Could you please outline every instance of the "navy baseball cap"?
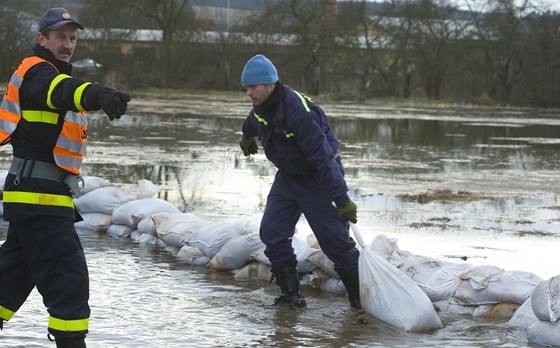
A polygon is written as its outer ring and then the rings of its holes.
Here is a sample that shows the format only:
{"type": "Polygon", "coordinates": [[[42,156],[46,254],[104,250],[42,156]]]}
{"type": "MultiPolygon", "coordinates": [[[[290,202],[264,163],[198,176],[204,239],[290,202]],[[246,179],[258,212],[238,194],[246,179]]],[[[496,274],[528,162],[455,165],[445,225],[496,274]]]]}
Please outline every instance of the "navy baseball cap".
{"type": "Polygon", "coordinates": [[[69,11],[61,7],[52,8],[45,12],[41,18],[39,22],[39,31],[43,31],[45,29],[58,29],[69,23],[74,23],[78,28],[83,30],[84,28],[82,24],[80,24],[77,16],[69,11]]]}

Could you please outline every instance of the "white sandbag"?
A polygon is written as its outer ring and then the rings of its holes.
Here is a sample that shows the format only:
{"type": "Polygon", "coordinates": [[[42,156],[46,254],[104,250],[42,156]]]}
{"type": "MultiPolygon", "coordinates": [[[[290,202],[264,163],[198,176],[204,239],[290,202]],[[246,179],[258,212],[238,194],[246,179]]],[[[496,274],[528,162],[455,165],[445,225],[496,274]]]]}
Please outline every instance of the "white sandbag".
{"type": "Polygon", "coordinates": [[[327,257],[322,250],[316,250],[306,259],[313,264],[319,269],[329,275],[329,277],[335,278],[339,277],[338,273],[334,270],[334,262],[327,257]]]}
{"type": "Polygon", "coordinates": [[[219,270],[233,270],[242,268],[245,264],[249,262],[249,258],[253,253],[261,248],[263,244],[260,239],[258,233],[250,233],[252,234],[242,235],[231,239],[226,243],[222,247],[214,256],[207,265],[207,267],[219,270]]]}
{"type": "Polygon", "coordinates": [[[137,226],[137,229],[139,232],[156,236],[159,225],[163,223],[174,219],[182,216],[184,214],[179,212],[163,212],[161,213],[157,213],[149,215],[140,220],[137,226]]]}
{"type": "Polygon", "coordinates": [[[3,171],[1,172],[0,173],[0,192],[3,192],[6,178],[8,174],[8,171],[3,171]]]}
{"type": "Polygon", "coordinates": [[[364,247],[363,239],[354,223],[350,225],[361,248],[359,259],[360,296],[361,304],[366,312],[383,321],[398,328],[411,332],[423,332],[432,331],[443,326],[430,300],[414,281],[390,263],[368,248],[364,247]]]}
{"type": "Polygon", "coordinates": [[[183,213],[178,215],[172,214],[158,214],[152,218],[156,221],[156,233],[159,238],[169,245],[181,248],[188,240],[194,232],[201,230],[209,224],[206,221],[193,214],[183,213]]]}
{"type": "Polygon", "coordinates": [[[158,187],[150,181],[145,179],[142,179],[138,181],[138,190],[136,195],[136,199],[153,198],[159,191],[159,187],[158,187]]]}
{"type": "Polygon", "coordinates": [[[111,236],[114,237],[124,238],[129,237],[134,230],[135,229],[131,227],[126,225],[115,224],[111,224],[108,228],[106,232],[111,236]]]}
{"type": "Polygon", "coordinates": [[[359,273],[361,293],[361,302],[364,310],[377,318],[394,326],[410,332],[425,332],[440,328],[442,324],[440,319],[436,313],[430,300],[412,279],[408,277],[387,261],[369,249],[361,249],[359,263],[359,273]]]}
{"type": "Polygon", "coordinates": [[[320,286],[320,290],[330,293],[342,295],[346,294],[347,292],[345,287],[341,280],[336,278],[329,278],[322,281],[321,280],[320,286]]]}
{"type": "Polygon", "coordinates": [[[499,320],[510,320],[513,315],[520,306],[518,303],[500,302],[495,304],[489,305],[483,305],[477,306],[475,310],[472,315],[474,317],[479,317],[488,319],[499,320]]]}
{"type": "Polygon", "coordinates": [[[85,230],[96,232],[105,232],[111,224],[111,214],[99,213],[83,213],[85,214],[80,214],[84,220],[79,222],[75,223],[75,228],[85,230]]]}
{"type": "Polygon", "coordinates": [[[156,198],[142,198],[144,199],[135,200],[127,203],[115,209],[112,214],[112,222],[115,224],[127,225],[136,229],[137,225],[144,217],[158,213],[168,212],[169,213],[179,213],[180,211],[170,203],[164,200],[156,198]]]}
{"type": "Polygon", "coordinates": [[[113,186],[115,186],[108,180],[100,177],[92,176],[81,176],[84,180],[84,186],[80,192],[81,195],[84,195],[92,191],[102,187],[113,186]]]}
{"type": "Polygon", "coordinates": [[[135,242],[139,244],[145,245],[149,245],[158,247],[167,248],[168,246],[162,241],[155,236],[153,235],[141,233],[137,230],[133,230],[131,234],[130,235],[130,239],[135,242]]]}
{"type": "Polygon", "coordinates": [[[530,343],[538,344],[543,346],[547,346],[560,347],[560,321],[553,322],[540,320],[537,320],[530,325],[527,330],[527,338],[530,343]]]}
{"type": "Polygon", "coordinates": [[[81,213],[101,213],[112,214],[113,211],[124,204],[134,200],[136,195],[122,188],[114,186],[107,186],[98,188],[80,196],[79,198],[73,200],[77,210],[81,213]]]}
{"type": "Polygon", "coordinates": [[[297,271],[300,273],[306,273],[311,272],[317,269],[317,266],[316,266],[308,260],[309,256],[318,249],[312,249],[307,242],[307,238],[297,234],[292,238],[292,246],[297,259],[297,271]]]}
{"type": "Polygon", "coordinates": [[[211,259],[222,247],[226,243],[233,238],[243,234],[243,232],[236,229],[234,220],[227,222],[223,222],[211,223],[200,230],[193,233],[185,243],[191,246],[197,248],[211,259]]]}
{"type": "Polygon", "coordinates": [[[234,221],[234,228],[241,234],[259,233],[260,223],[260,221],[262,217],[262,215],[257,215],[252,217],[240,219],[234,221]]]}
{"type": "MultiPolygon", "coordinates": [[[[304,238],[300,236],[294,236],[292,239],[292,246],[296,255],[297,262],[297,266],[296,268],[299,273],[308,273],[318,269],[318,266],[310,261],[309,258],[312,254],[316,253],[319,250],[311,248],[307,242],[307,238],[304,238]]],[[[264,255],[265,246],[263,246],[252,255],[251,254],[251,259],[265,264],[269,266],[272,265],[265,254],[264,255]]],[[[335,274],[337,273],[333,271],[335,274]]]]}
{"type": "Polygon", "coordinates": [[[438,300],[433,302],[434,309],[438,312],[443,312],[452,314],[467,315],[472,315],[478,306],[468,306],[450,303],[449,299],[445,299],[443,300],[438,300]]]}
{"type": "Polygon", "coordinates": [[[316,249],[320,249],[320,246],[317,240],[315,235],[313,233],[309,233],[306,238],[308,245],[312,248],[316,249]]]}
{"type": "Polygon", "coordinates": [[[304,274],[301,280],[301,285],[307,285],[320,290],[331,293],[336,294],[342,295],[347,293],[346,289],[344,285],[340,279],[334,278],[325,273],[319,269],[318,270],[308,274],[304,274]]]}
{"type": "Polygon", "coordinates": [[[184,245],[179,251],[176,256],[180,260],[188,264],[199,266],[203,266],[207,264],[210,260],[208,256],[207,256],[201,251],[197,248],[186,245],[184,245]]]}
{"type": "Polygon", "coordinates": [[[538,319],[553,322],[557,321],[560,317],[560,275],[559,275],[540,282],[534,289],[531,296],[532,302],[532,308],[535,315],[538,319]]]}
{"type": "Polygon", "coordinates": [[[399,266],[404,260],[413,255],[409,252],[400,250],[397,244],[396,239],[390,239],[384,235],[380,234],[375,237],[370,245],[370,249],[383,258],[395,266],[399,266]]]}
{"type": "Polygon", "coordinates": [[[452,300],[453,303],[465,305],[480,305],[497,303],[496,299],[490,299],[484,291],[490,282],[498,281],[501,275],[505,272],[503,269],[490,265],[484,265],[482,266],[476,266],[463,273],[460,277],[462,281],[461,285],[456,290],[452,300]]]}
{"type": "Polygon", "coordinates": [[[270,281],[271,277],[271,270],[270,266],[263,263],[257,262],[252,262],[238,270],[234,270],[234,279],[239,280],[270,281]]]}
{"type": "Polygon", "coordinates": [[[525,301],[516,311],[508,322],[508,325],[515,327],[528,328],[534,321],[538,320],[534,313],[532,308],[531,297],[525,301]]]}
{"type": "Polygon", "coordinates": [[[268,258],[264,253],[266,247],[263,243],[263,246],[250,256],[250,259],[257,262],[262,263],[268,266],[271,266],[271,264],[268,258]]]}
{"type": "Polygon", "coordinates": [[[477,266],[464,273],[461,277],[464,280],[458,288],[453,296],[453,301],[459,304],[472,305],[490,305],[502,302],[507,302],[521,304],[529,298],[536,285],[543,280],[532,273],[517,271],[505,271],[495,266],[477,266]]]}
{"type": "Polygon", "coordinates": [[[440,300],[447,300],[451,298],[463,281],[460,277],[463,273],[469,270],[473,267],[471,264],[463,263],[458,263],[456,264],[449,264],[444,266],[437,270],[427,279],[426,284],[422,284],[418,283],[419,287],[426,293],[432,302],[440,300]]]}
{"type": "Polygon", "coordinates": [[[412,255],[405,258],[402,263],[398,265],[398,269],[405,274],[411,279],[418,284],[426,284],[430,276],[432,276],[434,272],[447,265],[451,264],[450,262],[442,261],[434,258],[418,255],[412,255]]]}
{"type": "MultiPolygon", "coordinates": [[[[137,231],[142,234],[156,235],[156,223],[151,217],[158,214],[154,214],[143,218],[143,219],[139,221],[136,227],[137,231]]],[[[179,213],[169,213],[172,214],[181,214],[179,213]]],[[[161,214],[165,214],[163,213],[158,213],[161,214]]]]}

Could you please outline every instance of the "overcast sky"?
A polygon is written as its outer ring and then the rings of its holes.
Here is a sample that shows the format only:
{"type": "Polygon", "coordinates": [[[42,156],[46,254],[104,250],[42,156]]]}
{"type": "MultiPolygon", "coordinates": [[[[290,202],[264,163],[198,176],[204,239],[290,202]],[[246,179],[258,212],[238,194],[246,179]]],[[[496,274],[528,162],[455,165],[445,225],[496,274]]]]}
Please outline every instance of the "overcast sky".
{"type": "MultiPolygon", "coordinates": [[[[548,10],[555,11],[560,13],[560,0],[529,0],[534,6],[544,11],[548,10]]],[[[455,3],[461,8],[468,9],[468,4],[471,4],[472,8],[476,10],[482,10],[481,5],[488,3],[488,0],[439,0],[448,2],[455,3]]],[[[383,2],[383,0],[369,0],[372,1],[379,2],[383,2]]],[[[516,0],[521,3],[525,0],[516,0]]]]}

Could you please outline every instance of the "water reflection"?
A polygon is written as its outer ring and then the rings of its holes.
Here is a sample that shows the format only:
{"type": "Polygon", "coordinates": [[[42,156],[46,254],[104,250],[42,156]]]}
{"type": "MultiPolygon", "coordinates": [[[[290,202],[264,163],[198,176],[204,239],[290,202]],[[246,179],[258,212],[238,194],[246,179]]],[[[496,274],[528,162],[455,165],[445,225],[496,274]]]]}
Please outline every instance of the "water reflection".
{"type": "MultiPolygon", "coordinates": [[[[560,123],[554,114],[541,113],[536,117],[531,110],[509,111],[368,107],[362,105],[326,104],[333,128],[343,143],[342,150],[351,195],[359,207],[360,228],[369,241],[380,232],[398,238],[401,249],[438,258],[448,258],[453,262],[464,259],[474,264],[493,264],[512,270],[524,270],[548,277],[558,273],[554,266],[558,243],[560,214],[558,207],[559,183],[560,123]],[[404,194],[414,195],[444,189],[454,192],[466,192],[481,198],[470,200],[433,201],[425,203],[403,199],[404,194]]],[[[284,313],[267,307],[277,293],[268,283],[237,283],[229,273],[216,273],[182,264],[166,250],[96,234],[81,235],[90,265],[93,309],[91,342],[93,347],[180,346],[346,346],[411,347],[526,346],[523,332],[509,329],[504,323],[452,316],[443,316],[445,327],[430,335],[407,335],[380,323],[366,327],[349,324],[345,317],[346,298],[312,291],[309,299],[310,309],[302,313],[284,313]]],[[[160,187],[160,196],[179,208],[215,220],[262,213],[275,168],[265,159],[261,148],[256,156],[246,159],[238,148],[241,124],[248,109],[246,103],[226,102],[205,110],[205,99],[187,106],[200,112],[186,113],[180,105],[159,101],[152,106],[131,107],[130,115],[112,123],[98,113],[90,121],[90,143],[83,169],[84,174],[99,176],[132,190],[140,179],[148,179],[160,187]]],[[[45,310],[35,292],[6,337],[0,336],[0,344],[44,347],[45,310]]],[[[0,164],[6,169],[11,156],[9,146],[0,148],[0,164]]],[[[303,219],[298,227],[303,234],[311,232],[303,219]]]]}

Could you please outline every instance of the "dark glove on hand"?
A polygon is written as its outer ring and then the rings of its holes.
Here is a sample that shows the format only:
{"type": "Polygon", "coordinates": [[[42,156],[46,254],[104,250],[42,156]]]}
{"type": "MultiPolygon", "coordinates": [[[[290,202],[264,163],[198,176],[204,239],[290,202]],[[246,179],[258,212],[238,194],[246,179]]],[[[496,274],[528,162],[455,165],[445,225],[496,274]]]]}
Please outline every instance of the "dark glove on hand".
{"type": "Polygon", "coordinates": [[[254,137],[251,137],[243,136],[240,141],[240,146],[245,156],[249,156],[251,154],[256,154],[258,149],[258,147],[254,137]]]}
{"type": "Polygon", "coordinates": [[[111,89],[98,84],[93,84],[88,89],[85,99],[85,105],[90,110],[96,110],[103,109],[111,121],[118,119],[127,111],[127,103],[132,99],[128,94],[111,89]]]}
{"type": "Polygon", "coordinates": [[[355,204],[350,200],[342,207],[338,209],[341,216],[345,221],[349,221],[353,223],[357,223],[357,208],[355,204]]]}
{"type": "Polygon", "coordinates": [[[125,93],[116,91],[110,91],[101,95],[99,100],[99,104],[108,116],[111,121],[115,119],[119,119],[126,112],[127,108],[127,103],[132,99],[129,95],[125,93]]]}

